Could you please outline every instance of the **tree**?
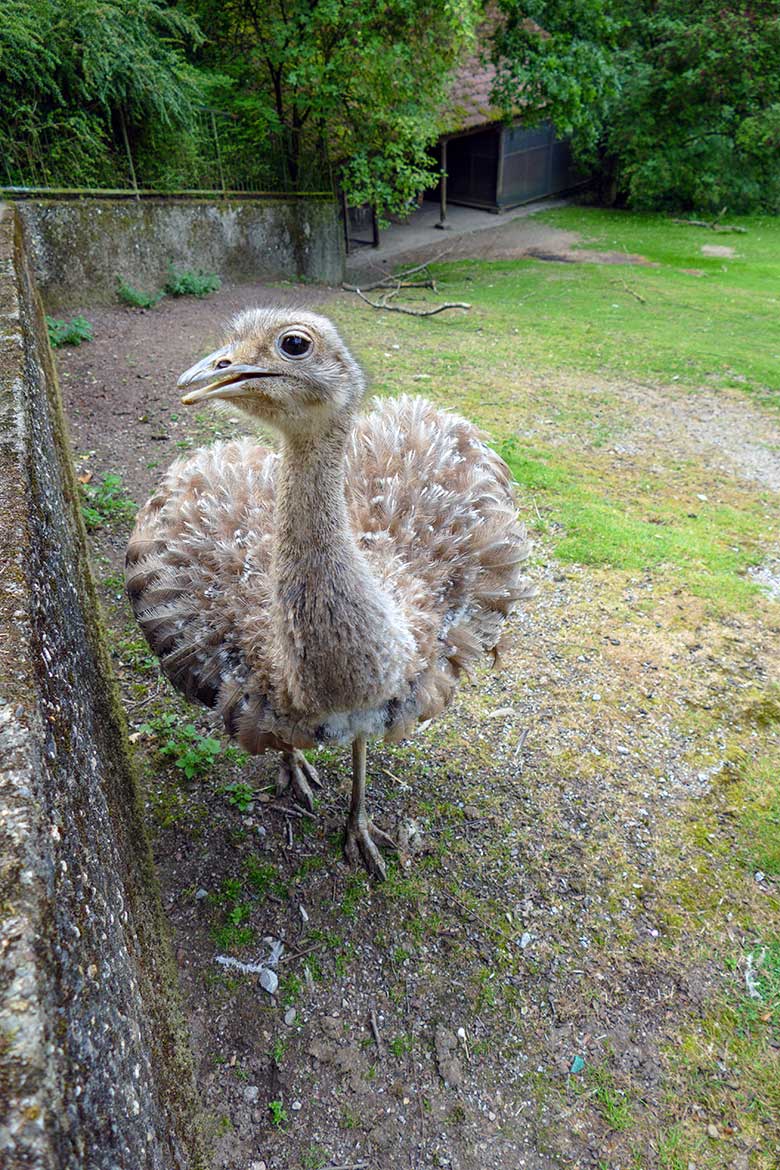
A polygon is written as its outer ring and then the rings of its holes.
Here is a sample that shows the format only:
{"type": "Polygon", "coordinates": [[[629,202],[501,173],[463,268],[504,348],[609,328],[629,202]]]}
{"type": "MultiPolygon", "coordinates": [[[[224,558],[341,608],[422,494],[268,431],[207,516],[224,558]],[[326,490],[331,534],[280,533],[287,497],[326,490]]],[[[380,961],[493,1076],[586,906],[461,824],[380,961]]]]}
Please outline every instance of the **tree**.
{"type": "Polygon", "coordinates": [[[224,127],[229,140],[246,137],[247,129],[261,144],[271,143],[287,186],[293,188],[326,182],[335,171],[352,203],[371,202],[382,212],[401,211],[411,197],[436,178],[427,147],[436,139],[450,71],[471,36],[479,5],[471,0],[190,0],[190,9],[208,38],[200,59],[221,75],[212,88],[212,100],[238,116],[235,124],[224,127]]]}
{"type": "Polygon", "coordinates": [[[4,161],[6,182],[13,183],[17,172],[35,176],[43,185],[61,182],[88,185],[114,176],[118,162],[112,155],[113,144],[127,134],[140,145],[147,135],[177,130],[187,136],[199,97],[198,81],[185,53],[202,38],[190,16],[160,0],[0,0],[0,152],[4,161]]]}
{"type": "Polygon", "coordinates": [[[780,170],[776,162],[780,136],[780,11],[775,0],[741,0],[727,5],[716,0],[500,0],[505,22],[496,35],[492,53],[497,67],[496,98],[507,111],[521,102],[529,122],[550,118],[561,133],[571,134],[578,159],[595,171],[604,198],[624,200],[634,207],[692,209],[715,213],[721,210],[780,209],[780,170]]]}

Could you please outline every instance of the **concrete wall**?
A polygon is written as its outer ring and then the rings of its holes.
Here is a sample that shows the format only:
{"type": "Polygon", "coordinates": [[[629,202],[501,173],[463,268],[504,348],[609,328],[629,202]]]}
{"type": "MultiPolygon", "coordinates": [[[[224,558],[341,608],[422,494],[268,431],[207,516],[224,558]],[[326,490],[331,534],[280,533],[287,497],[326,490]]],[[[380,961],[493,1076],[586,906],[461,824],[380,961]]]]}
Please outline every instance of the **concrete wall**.
{"type": "Polygon", "coordinates": [[[202,1165],[189,1047],[177,999],[177,982],[129,758],[123,721],[102,638],[55,377],[19,219],[13,209],[0,207],[0,1165],[6,1170],[179,1170],[202,1165]]]}
{"type": "Polygon", "coordinates": [[[169,263],[181,268],[208,270],[231,282],[294,277],[337,286],[344,279],[343,232],[336,201],[301,198],[297,200],[200,201],[196,200],[121,200],[25,201],[17,204],[29,232],[32,260],[37,282],[48,307],[57,311],[90,302],[115,300],[117,275],[148,292],[163,286],[169,263]]]}

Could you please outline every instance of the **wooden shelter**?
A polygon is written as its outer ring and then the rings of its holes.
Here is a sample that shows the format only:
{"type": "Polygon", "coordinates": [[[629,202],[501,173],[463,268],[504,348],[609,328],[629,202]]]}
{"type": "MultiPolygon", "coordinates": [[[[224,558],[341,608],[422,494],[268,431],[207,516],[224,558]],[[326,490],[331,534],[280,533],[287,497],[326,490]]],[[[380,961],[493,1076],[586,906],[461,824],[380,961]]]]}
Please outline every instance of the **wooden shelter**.
{"type": "Polygon", "coordinates": [[[494,66],[485,60],[484,43],[499,16],[493,12],[483,26],[474,54],[464,61],[454,78],[443,120],[446,128],[437,145],[437,159],[444,174],[436,190],[428,193],[429,198],[438,193],[441,205],[441,223],[445,222],[447,202],[498,212],[573,188],[583,181],[574,164],[568,141],[557,137],[550,122],[532,129],[524,127],[521,113],[510,125],[503,121],[499,110],[491,105],[491,92],[495,77],[494,66]]]}

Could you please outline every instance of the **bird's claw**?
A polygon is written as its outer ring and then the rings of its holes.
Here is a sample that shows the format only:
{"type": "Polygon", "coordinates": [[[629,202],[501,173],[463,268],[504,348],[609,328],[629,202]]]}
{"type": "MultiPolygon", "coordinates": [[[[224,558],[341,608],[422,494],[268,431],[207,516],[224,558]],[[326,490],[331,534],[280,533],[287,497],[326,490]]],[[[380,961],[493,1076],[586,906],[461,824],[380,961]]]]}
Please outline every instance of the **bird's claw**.
{"type": "Polygon", "coordinates": [[[390,836],[365,819],[349,817],[345,831],[344,852],[347,860],[353,867],[362,864],[371,876],[378,881],[386,881],[387,873],[385,863],[376,844],[378,843],[397,852],[397,845],[390,836]]]}
{"type": "Polygon", "coordinates": [[[322,784],[315,769],[301,752],[296,751],[290,755],[285,757],[280,767],[276,784],[276,794],[280,795],[291,789],[298,801],[310,811],[314,809],[314,798],[311,786],[321,788],[322,784]]]}

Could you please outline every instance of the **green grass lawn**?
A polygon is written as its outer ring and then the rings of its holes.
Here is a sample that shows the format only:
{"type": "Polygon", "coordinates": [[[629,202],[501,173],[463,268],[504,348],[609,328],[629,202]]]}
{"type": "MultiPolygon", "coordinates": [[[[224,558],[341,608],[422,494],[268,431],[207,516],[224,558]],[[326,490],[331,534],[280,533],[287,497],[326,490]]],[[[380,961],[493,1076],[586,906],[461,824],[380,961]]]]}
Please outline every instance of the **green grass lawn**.
{"type": "Polygon", "coordinates": [[[655,265],[565,265],[532,260],[484,263],[471,261],[441,266],[435,270],[449,299],[474,301],[477,312],[470,327],[486,328],[481,314],[489,315],[491,332],[500,351],[515,338],[522,345],[524,361],[530,366],[609,372],[613,375],[739,388],[761,395],[776,404],[780,399],[780,220],[767,217],[733,219],[746,233],[714,232],[672,222],[668,217],[565,207],[542,216],[549,225],[581,233],[581,247],[639,254],[655,265]],[[705,256],[702,246],[731,247],[736,252],[733,258],[705,256]]]}
{"type": "Polygon", "coordinates": [[[577,370],[635,379],[743,389],[777,405],[780,395],[780,218],[738,217],[728,221],[746,229],[744,233],[717,232],[675,223],[665,216],[568,207],[536,217],[547,224],[581,234],[579,247],[639,254],[655,265],[567,264],[534,260],[443,262],[433,267],[442,299],[471,302],[470,315],[450,318],[436,329],[436,345],[431,345],[431,322],[410,322],[410,334],[421,342],[411,357],[432,376],[460,372],[479,382],[487,373],[479,359],[486,353],[495,370],[507,365],[525,371],[577,370]],[[736,254],[732,259],[702,255],[702,246],[732,247],[736,254]],[[443,353],[441,333],[448,334],[443,353]]]}
{"type": "Polygon", "coordinates": [[[774,409],[780,404],[780,218],[743,218],[733,221],[745,232],[719,232],[672,222],[668,217],[570,207],[539,216],[548,224],[580,234],[580,247],[641,255],[657,266],[555,263],[536,260],[443,262],[433,267],[438,290],[416,294],[422,303],[467,300],[473,309],[427,319],[372,313],[352,301],[335,312],[370,373],[372,388],[379,393],[421,393],[456,408],[485,427],[517,478],[532,527],[546,533],[559,560],[632,571],[648,570],[671,586],[682,585],[721,612],[749,605],[757,590],[747,571],[764,557],[777,532],[777,512],[768,493],[747,490],[733,478],[714,478],[694,461],[676,458],[660,444],[657,452],[619,460],[614,453],[640,407],[621,392],[624,384],[677,387],[683,398],[703,388],[711,394],[746,392],[757,405],[774,409]],[[707,245],[735,248],[734,259],[701,255],[707,245]]]}

